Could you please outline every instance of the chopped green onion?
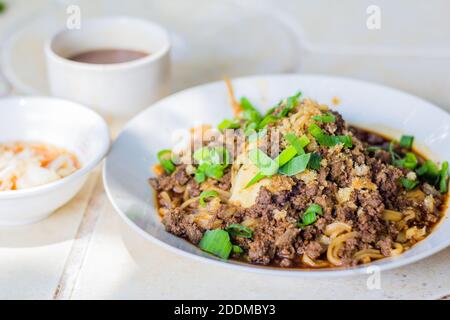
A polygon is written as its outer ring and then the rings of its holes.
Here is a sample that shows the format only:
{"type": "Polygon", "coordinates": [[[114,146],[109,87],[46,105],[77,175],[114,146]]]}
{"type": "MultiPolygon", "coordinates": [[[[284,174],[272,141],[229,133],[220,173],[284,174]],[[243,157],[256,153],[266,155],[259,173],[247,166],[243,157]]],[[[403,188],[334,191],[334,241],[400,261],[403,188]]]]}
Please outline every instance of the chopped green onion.
{"type": "Polygon", "coordinates": [[[250,160],[260,169],[261,173],[265,175],[266,176],[270,176],[274,174],[278,171],[279,166],[277,161],[275,161],[258,148],[257,148],[250,150],[249,155],[250,160]]]}
{"type": "Polygon", "coordinates": [[[280,167],[279,172],[283,174],[288,176],[292,176],[302,172],[306,169],[309,162],[310,161],[311,153],[307,153],[309,154],[304,154],[297,156],[284,165],[284,166],[280,167]]]}
{"type": "Polygon", "coordinates": [[[312,136],[316,139],[319,144],[323,146],[331,147],[341,143],[346,147],[350,148],[353,146],[351,137],[346,135],[334,136],[326,134],[317,124],[311,124],[308,129],[308,130],[312,136]]]}
{"type": "Polygon", "coordinates": [[[240,254],[244,252],[244,251],[241,247],[237,245],[233,245],[232,250],[232,252],[236,254],[240,254]]]}
{"type": "Polygon", "coordinates": [[[412,170],[413,170],[417,167],[418,161],[418,160],[414,153],[408,152],[405,157],[405,158],[399,160],[395,160],[394,163],[396,166],[406,168],[412,170]]]}
{"type": "Polygon", "coordinates": [[[430,160],[426,160],[423,165],[416,170],[417,175],[428,182],[433,185],[435,185],[439,182],[440,176],[440,171],[438,167],[434,162],[430,160]]]}
{"type": "Polygon", "coordinates": [[[414,189],[419,183],[419,181],[415,180],[410,180],[404,177],[402,177],[401,180],[402,185],[406,188],[404,189],[410,190],[414,189]]]}
{"type": "Polygon", "coordinates": [[[320,205],[316,204],[311,204],[313,205],[310,205],[307,209],[305,213],[313,212],[319,215],[323,215],[323,210],[320,205]]]}
{"type": "Polygon", "coordinates": [[[248,99],[244,97],[242,97],[240,103],[241,106],[243,110],[243,118],[250,121],[254,122],[258,122],[260,121],[262,117],[261,115],[248,99]]]}
{"type": "Polygon", "coordinates": [[[174,164],[171,159],[172,155],[172,151],[170,150],[160,150],[162,151],[158,152],[157,157],[162,167],[169,173],[173,173],[176,169],[175,165],[174,164]]]}
{"type": "Polygon", "coordinates": [[[231,162],[230,155],[227,149],[221,146],[218,146],[211,149],[210,148],[209,155],[209,161],[213,164],[217,165],[222,164],[226,167],[227,166],[232,163],[231,162]]]}
{"type": "Polygon", "coordinates": [[[277,108],[277,106],[275,106],[271,108],[264,114],[264,118],[265,117],[269,115],[272,115],[273,113],[277,108]]]}
{"type": "Polygon", "coordinates": [[[313,124],[309,126],[308,130],[311,135],[315,138],[317,139],[321,138],[326,135],[320,127],[316,124],[313,124]]]}
{"type": "Polygon", "coordinates": [[[256,109],[252,104],[246,97],[242,97],[240,100],[240,104],[243,110],[248,111],[246,110],[256,111],[256,109]]]}
{"type": "Polygon", "coordinates": [[[296,148],[293,146],[289,146],[280,153],[274,160],[278,165],[280,167],[284,165],[290,161],[290,160],[296,156],[297,152],[296,148]]]}
{"type": "Polygon", "coordinates": [[[250,180],[246,187],[247,188],[258,182],[267,176],[271,176],[277,172],[279,167],[283,166],[293,158],[297,153],[296,149],[292,145],[284,150],[273,160],[262,152],[261,150],[257,149],[251,150],[249,153],[249,157],[252,162],[260,169],[260,172],[250,180]],[[265,169],[258,164],[260,161],[258,156],[262,157],[264,162],[270,163],[270,166],[265,169]],[[273,164],[275,162],[276,166],[273,164]],[[258,150],[260,151],[253,151],[258,150]]]}
{"type": "Polygon", "coordinates": [[[240,224],[232,224],[225,228],[225,229],[230,235],[238,237],[248,238],[252,238],[253,236],[253,232],[251,229],[240,224]]]}
{"type": "Polygon", "coordinates": [[[315,213],[313,212],[308,212],[310,213],[305,213],[303,217],[302,218],[301,226],[307,226],[313,224],[317,219],[317,217],[315,213]]]}
{"type": "Polygon", "coordinates": [[[249,142],[253,142],[258,140],[264,137],[267,133],[267,129],[265,128],[259,131],[260,132],[255,132],[251,134],[248,138],[248,140],[249,142]]]}
{"type": "Polygon", "coordinates": [[[430,160],[426,160],[422,166],[418,169],[417,169],[416,173],[420,176],[425,175],[438,176],[439,174],[439,170],[436,164],[430,160]]]}
{"type": "Polygon", "coordinates": [[[270,115],[265,116],[258,125],[258,129],[262,129],[264,128],[271,123],[277,122],[278,118],[270,114],[270,115]]]}
{"type": "Polygon", "coordinates": [[[211,198],[216,197],[219,195],[217,191],[213,190],[204,190],[200,195],[199,202],[202,207],[205,207],[206,205],[205,199],[207,198],[211,198]]]}
{"type": "Polygon", "coordinates": [[[206,180],[207,175],[206,173],[207,169],[211,166],[211,164],[207,162],[205,162],[198,166],[198,167],[196,170],[196,176],[195,174],[196,181],[200,183],[206,180]]]}
{"type": "MultiPolygon", "coordinates": [[[[298,138],[292,133],[289,133],[284,136],[284,137],[296,150],[298,155],[306,154],[303,148],[304,147],[303,144],[304,142],[298,138]]],[[[304,135],[301,137],[306,137],[307,140],[308,138],[304,135]]],[[[309,140],[308,141],[309,143],[309,140]]]]}
{"type": "Polygon", "coordinates": [[[221,131],[228,129],[236,129],[240,128],[240,125],[238,121],[234,120],[225,119],[218,125],[218,129],[221,131]]]}
{"type": "Polygon", "coordinates": [[[260,169],[260,172],[251,179],[245,188],[247,188],[255,184],[264,178],[268,176],[272,176],[273,174],[277,173],[279,168],[283,166],[293,158],[294,158],[297,153],[296,149],[292,146],[285,149],[273,160],[269,157],[263,152],[259,149],[254,149],[249,152],[249,157],[252,162],[260,169]]]}
{"type": "Polygon", "coordinates": [[[210,155],[210,153],[209,148],[205,147],[201,147],[194,152],[193,157],[199,164],[209,161],[210,155]]]}
{"type": "Polygon", "coordinates": [[[244,126],[244,134],[249,137],[249,139],[256,134],[257,134],[256,130],[258,126],[259,125],[255,122],[247,122],[244,126]]]}
{"type": "Polygon", "coordinates": [[[260,172],[258,174],[253,177],[245,187],[246,188],[247,188],[255,184],[266,177],[265,175],[260,172]]]}
{"type": "Polygon", "coordinates": [[[400,157],[395,151],[395,144],[398,142],[395,140],[393,140],[389,142],[388,149],[387,151],[391,154],[391,160],[394,165],[397,159],[400,159],[400,157]]]}
{"type": "Polygon", "coordinates": [[[292,96],[285,99],[284,99],[278,103],[278,105],[268,110],[267,112],[259,124],[258,127],[260,129],[264,128],[271,123],[275,122],[279,119],[286,116],[293,108],[297,105],[298,99],[301,95],[301,91],[292,96]],[[279,109],[282,105],[283,107],[279,111],[274,114],[275,110],[279,109]]]}
{"type": "Polygon", "coordinates": [[[403,135],[402,135],[399,144],[400,142],[400,146],[404,148],[411,149],[413,145],[414,138],[413,136],[403,135]]]}
{"type": "Polygon", "coordinates": [[[199,163],[195,176],[195,180],[199,183],[205,182],[207,176],[218,180],[224,176],[224,170],[228,167],[231,162],[229,153],[227,149],[223,147],[218,146],[213,148],[203,147],[195,151],[193,156],[195,160],[199,163]]]}
{"type": "Polygon", "coordinates": [[[374,152],[379,150],[383,150],[383,147],[377,146],[368,146],[367,149],[368,152],[374,152]]]}
{"type": "Polygon", "coordinates": [[[313,224],[317,219],[317,215],[323,215],[323,209],[317,204],[311,204],[307,209],[303,215],[302,220],[301,222],[297,223],[298,228],[299,227],[304,227],[313,224]]]}
{"type": "Polygon", "coordinates": [[[206,176],[204,172],[202,171],[197,171],[195,174],[195,179],[197,183],[201,183],[205,181],[206,180],[206,176]]]}
{"type": "Polygon", "coordinates": [[[334,138],[332,139],[338,142],[334,144],[343,143],[345,147],[351,148],[353,146],[352,139],[350,136],[346,135],[341,135],[337,136],[329,136],[334,138]]]}
{"type": "Polygon", "coordinates": [[[224,171],[223,167],[220,165],[210,165],[206,167],[204,173],[205,171],[206,176],[213,178],[217,180],[221,179],[223,177],[224,173],[223,171],[224,171]]]}
{"type": "Polygon", "coordinates": [[[0,1],[0,13],[3,13],[6,9],[7,8],[6,4],[2,1],[0,1]]]}
{"type": "Polygon", "coordinates": [[[309,168],[314,170],[318,170],[320,169],[320,165],[322,158],[320,154],[313,152],[315,153],[311,153],[311,156],[308,165],[309,168]]]}
{"type": "Polygon", "coordinates": [[[440,174],[440,192],[442,193],[446,193],[448,189],[448,180],[449,172],[448,174],[449,163],[446,161],[442,163],[442,166],[440,174]]]}
{"type": "Polygon", "coordinates": [[[307,146],[310,142],[309,138],[305,135],[301,135],[303,136],[300,136],[299,141],[300,139],[300,143],[303,148],[307,146]]]}
{"type": "Polygon", "coordinates": [[[209,163],[215,165],[223,164],[226,166],[230,164],[230,156],[228,151],[226,148],[218,146],[213,148],[203,147],[200,148],[194,152],[193,157],[200,165],[204,163],[209,163]]]}
{"type": "Polygon", "coordinates": [[[284,106],[281,110],[277,112],[276,116],[279,118],[285,117],[297,104],[298,100],[301,95],[301,92],[297,92],[296,94],[285,99],[280,102],[279,105],[280,106],[284,104],[284,106]]]}
{"type": "Polygon", "coordinates": [[[327,113],[323,115],[317,116],[313,116],[312,119],[323,123],[331,123],[335,122],[336,119],[334,115],[330,112],[327,113]]]}
{"type": "Polygon", "coordinates": [[[230,156],[227,149],[222,147],[218,147],[210,149],[206,148],[202,148],[198,150],[194,153],[194,157],[200,164],[196,170],[195,178],[198,183],[204,182],[207,177],[213,178],[218,180],[223,177],[224,171],[230,163],[230,156]]]}
{"type": "Polygon", "coordinates": [[[200,249],[215,255],[223,259],[228,259],[231,252],[233,246],[231,242],[230,237],[227,231],[217,229],[215,230],[209,230],[205,232],[199,244],[200,249]]]}

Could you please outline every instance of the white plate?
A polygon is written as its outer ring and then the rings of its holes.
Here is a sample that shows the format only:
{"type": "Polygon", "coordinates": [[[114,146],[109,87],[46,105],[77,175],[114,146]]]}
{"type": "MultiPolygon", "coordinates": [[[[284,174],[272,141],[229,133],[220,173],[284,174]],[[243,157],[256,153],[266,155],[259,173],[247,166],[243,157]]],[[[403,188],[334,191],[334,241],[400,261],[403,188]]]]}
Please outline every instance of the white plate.
{"type": "MultiPolygon", "coordinates": [[[[360,266],[346,269],[327,269],[311,271],[254,266],[230,260],[224,261],[203,252],[186,241],[166,232],[155,209],[154,193],[146,181],[151,175],[150,168],[156,161],[156,152],[172,145],[171,136],[176,129],[187,129],[199,123],[208,123],[216,125],[224,118],[232,116],[224,83],[218,82],[204,85],[180,92],[160,101],[131,120],[116,140],[106,161],[104,172],[104,181],[108,195],[117,211],[127,224],[146,239],[157,243],[180,254],[208,262],[239,269],[277,275],[314,276],[341,276],[367,272],[367,266],[360,266]]],[[[339,97],[342,103],[336,108],[348,122],[398,137],[402,133],[413,133],[419,146],[424,145],[423,151],[434,160],[450,159],[450,115],[444,111],[429,103],[414,96],[386,87],[343,78],[309,75],[273,75],[238,79],[233,81],[237,97],[245,95],[264,111],[283,98],[299,90],[303,91],[303,96],[312,98],[322,103],[330,104],[334,97],[339,97]]],[[[447,212],[441,223],[428,238],[398,257],[384,259],[371,263],[384,270],[402,266],[421,259],[447,247],[450,243],[450,223],[447,212]]]]}

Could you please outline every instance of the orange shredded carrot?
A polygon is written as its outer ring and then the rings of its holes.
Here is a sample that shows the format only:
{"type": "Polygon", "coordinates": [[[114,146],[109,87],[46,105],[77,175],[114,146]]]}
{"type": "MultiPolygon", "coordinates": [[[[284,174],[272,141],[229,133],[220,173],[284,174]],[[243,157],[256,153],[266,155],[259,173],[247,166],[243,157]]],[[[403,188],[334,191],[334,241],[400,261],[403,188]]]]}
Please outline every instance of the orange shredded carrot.
{"type": "Polygon", "coordinates": [[[163,174],[164,173],[164,169],[163,168],[160,164],[155,164],[152,168],[154,173],[158,176],[163,174]]]}

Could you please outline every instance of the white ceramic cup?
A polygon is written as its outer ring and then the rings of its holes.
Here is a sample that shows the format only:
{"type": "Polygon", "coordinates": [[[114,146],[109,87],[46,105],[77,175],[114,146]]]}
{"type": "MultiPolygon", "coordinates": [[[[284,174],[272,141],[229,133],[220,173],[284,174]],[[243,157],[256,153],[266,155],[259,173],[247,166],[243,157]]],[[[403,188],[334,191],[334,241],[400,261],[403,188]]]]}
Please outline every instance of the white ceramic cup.
{"type": "Polygon", "coordinates": [[[168,33],[160,26],[147,20],[125,17],[106,17],[83,21],[80,29],[60,31],[47,42],[45,49],[50,89],[52,95],[64,98],[90,106],[105,115],[116,116],[131,116],[166,95],[170,92],[170,43],[168,33]],[[144,52],[150,55],[127,62],[110,64],[94,64],[72,61],[67,58],[87,51],[100,49],[124,49],[144,52]]]}

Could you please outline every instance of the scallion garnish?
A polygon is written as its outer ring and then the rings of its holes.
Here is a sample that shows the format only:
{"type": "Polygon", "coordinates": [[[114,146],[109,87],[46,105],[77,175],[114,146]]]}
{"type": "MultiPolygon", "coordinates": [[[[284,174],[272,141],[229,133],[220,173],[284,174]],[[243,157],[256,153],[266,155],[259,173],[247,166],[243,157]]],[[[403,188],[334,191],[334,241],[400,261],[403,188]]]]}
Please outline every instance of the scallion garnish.
{"type": "Polygon", "coordinates": [[[374,152],[379,150],[383,150],[383,147],[379,146],[368,146],[366,150],[369,152],[374,152]]]}
{"type": "Polygon", "coordinates": [[[437,185],[439,181],[440,177],[440,171],[438,167],[434,162],[430,160],[426,160],[421,167],[419,167],[416,171],[417,175],[428,182],[433,185],[437,185]]]}
{"type": "Polygon", "coordinates": [[[225,167],[231,163],[230,155],[227,149],[221,146],[216,146],[218,147],[211,148],[209,152],[209,157],[212,164],[219,165],[221,164],[225,166],[225,167]]]}
{"type": "Polygon", "coordinates": [[[232,250],[233,246],[231,242],[230,237],[227,231],[218,229],[214,230],[209,230],[205,232],[199,244],[200,249],[215,255],[223,259],[228,259],[229,256],[232,250]]]}
{"type": "Polygon", "coordinates": [[[267,133],[267,129],[263,129],[258,132],[253,132],[250,136],[249,134],[248,140],[250,143],[258,140],[259,139],[263,138],[267,133]]]}
{"type": "Polygon", "coordinates": [[[405,158],[397,160],[394,160],[394,165],[408,169],[413,170],[417,167],[418,161],[418,160],[414,153],[408,152],[405,157],[405,158]]]}
{"type": "Polygon", "coordinates": [[[258,125],[258,129],[262,129],[271,123],[273,123],[282,118],[288,115],[288,114],[297,104],[298,100],[301,95],[301,91],[292,96],[284,99],[278,103],[278,105],[268,110],[268,111],[262,119],[258,125]]]}
{"type": "Polygon", "coordinates": [[[440,192],[442,193],[446,193],[448,189],[448,179],[449,175],[448,171],[449,167],[449,163],[446,161],[442,163],[442,165],[440,175],[440,192]]]}
{"type": "Polygon", "coordinates": [[[242,97],[240,103],[241,106],[243,110],[243,113],[242,118],[249,121],[253,123],[259,123],[262,117],[261,115],[248,99],[244,97],[242,97]]]}
{"type": "Polygon", "coordinates": [[[331,123],[335,122],[336,119],[334,115],[330,112],[327,113],[319,116],[313,116],[312,119],[318,121],[318,122],[327,123],[331,123]]]}
{"type": "Polygon", "coordinates": [[[250,150],[249,154],[249,158],[259,169],[262,174],[266,176],[270,176],[274,174],[278,171],[279,166],[277,162],[272,159],[266,154],[264,152],[257,148],[250,150]]]}
{"type": "Polygon", "coordinates": [[[225,229],[229,234],[236,237],[251,238],[253,237],[253,231],[249,228],[240,224],[232,224],[228,226],[225,229]]]}
{"type": "Polygon", "coordinates": [[[280,167],[286,164],[287,163],[297,155],[297,151],[295,147],[293,146],[289,146],[280,153],[274,160],[278,165],[280,167]]]}
{"type": "Polygon", "coordinates": [[[312,224],[317,221],[317,215],[323,215],[323,209],[317,204],[311,204],[304,213],[302,217],[302,221],[298,223],[297,222],[297,226],[301,228],[312,224]]]}
{"type": "Polygon", "coordinates": [[[208,176],[209,177],[219,180],[224,175],[224,171],[230,163],[230,155],[227,149],[223,147],[213,147],[215,148],[202,147],[194,152],[193,158],[200,164],[196,170],[195,178],[198,183],[204,182],[208,176]]]}
{"type": "Polygon", "coordinates": [[[217,191],[213,190],[204,190],[200,195],[199,202],[202,207],[205,207],[206,205],[205,199],[210,198],[216,197],[219,195],[217,191]]]}
{"type": "Polygon", "coordinates": [[[406,135],[402,135],[399,143],[401,147],[409,149],[411,149],[413,145],[414,137],[412,136],[406,135]]]}
{"type": "Polygon", "coordinates": [[[258,125],[257,124],[256,122],[247,122],[244,126],[244,134],[249,137],[249,139],[256,134],[257,134],[256,130],[258,125]]]}
{"type": "Polygon", "coordinates": [[[193,157],[199,164],[201,164],[208,161],[210,156],[209,148],[205,147],[201,147],[194,152],[193,157]]]}
{"type": "Polygon", "coordinates": [[[232,250],[232,252],[236,254],[240,254],[244,252],[244,251],[241,247],[237,245],[233,245],[232,250]]]}
{"type": "Polygon", "coordinates": [[[317,124],[311,124],[308,129],[308,130],[312,136],[316,139],[319,144],[323,146],[331,147],[341,143],[346,147],[350,148],[353,146],[351,137],[346,135],[341,135],[335,136],[326,134],[317,124]]]}
{"type": "Polygon", "coordinates": [[[410,190],[414,189],[419,183],[419,181],[415,180],[410,180],[404,177],[402,177],[401,180],[402,185],[406,188],[404,189],[410,190]]]}
{"type": "Polygon", "coordinates": [[[245,187],[246,188],[247,188],[255,184],[266,177],[265,175],[260,172],[254,176],[248,183],[245,187]]]}
{"type": "Polygon", "coordinates": [[[260,169],[260,172],[251,179],[248,183],[245,188],[247,188],[255,184],[266,177],[271,176],[276,173],[281,166],[283,166],[293,158],[297,153],[296,149],[292,146],[285,149],[273,160],[269,157],[263,152],[259,149],[254,149],[249,152],[249,157],[252,162],[260,169]],[[267,167],[265,168],[263,163],[266,163],[267,167]]]}
{"type": "Polygon", "coordinates": [[[303,154],[295,157],[285,164],[284,166],[280,167],[279,172],[283,174],[288,176],[292,176],[302,172],[306,169],[309,162],[310,161],[311,153],[307,153],[309,154],[303,154]]]}
{"type": "Polygon", "coordinates": [[[439,175],[439,170],[437,166],[434,162],[430,160],[426,160],[422,166],[418,169],[417,168],[416,172],[419,176],[428,175],[432,176],[433,178],[439,175]]]}
{"type": "Polygon", "coordinates": [[[227,129],[236,129],[240,128],[240,124],[239,121],[235,120],[224,119],[218,126],[218,129],[221,131],[223,131],[227,129]]]}
{"type": "Polygon", "coordinates": [[[264,128],[271,123],[273,123],[277,121],[278,119],[276,116],[272,115],[268,115],[264,117],[258,125],[258,129],[262,129],[264,128]]]}
{"type": "Polygon", "coordinates": [[[279,106],[282,106],[283,104],[283,108],[276,113],[275,116],[278,116],[276,117],[281,118],[287,116],[290,111],[297,105],[298,100],[300,97],[302,93],[301,92],[297,92],[296,94],[287,98],[283,100],[279,103],[279,106]]]}
{"type": "MultiPolygon", "coordinates": [[[[279,168],[283,167],[295,157],[298,153],[297,147],[291,145],[285,149],[273,160],[265,154],[265,153],[258,149],[254,149],[249,152],[249,157],[252,162],[260,169],[260,172],[251,179],[246,186],[247,188],[255,184],[267,176],[271,176],[277,172],[279,168]],[[259,156],[262,158],[262,162],[266,162],[268,165],[268,169],[261,170],[259,156]],[[277,163],[277,167],[271,162],[272,160],[276,165],[277,163]],[[276,168],[275,172],[272,171],[276,168]]],[[[286,167],[283,171],[290,170],[289,172],[294,172],[294,170],[300,170],[300,162],[305,160],[296,160],[295,164],[293,164],[293,167],[288,168],[286,167]]],[[[309,142],[309,139],[305,136],[299,139],[294,136],[298,141],[299,146],[303,149],[302,145],[306,146],[309,142]]],[[[298,172],[298,173],[304,170],[304,169],[298,172]]]]}
{"type": "Polygon", "coordinates": [[[172,154],[171,150],[162,150],[158,152],[157,157],[161,165],[165,170],[169,174],[174,172],[177,169],[172,161],[172,154]]]}
{"type": "Polygon", "coordinates": [[[310,142],[306,135],[303,135],[299,138],[292,133],[287,133],[284,137],[296,150],[298,155],[305,154],[304,147],[310,143],[310,142]]]}
{"type": "Polygon", "coordinates": [[[322,159],[321,155],[315,152],[311,153],[311,156],[308,164],[308,168],[315,170],[319,170],[320,168],[320,164],[322,159]]]}
{"type": "Polygon", "coordinates": [[[205,181],[206,179],[206,174],[202,171],[197,170],[195,174],[195,179],[197,183],[201,183],[205,181]]]}
{"type": "Polygon", "coordinates": [[[204,170],[206,176],[209,177],[213,178],[217,180],[221,179],[222,178],[224,174],[224,170],[222,165],[218,165],[212,164],[214,165],[209,165],[205,166],[203,170],[204,170]]]}

